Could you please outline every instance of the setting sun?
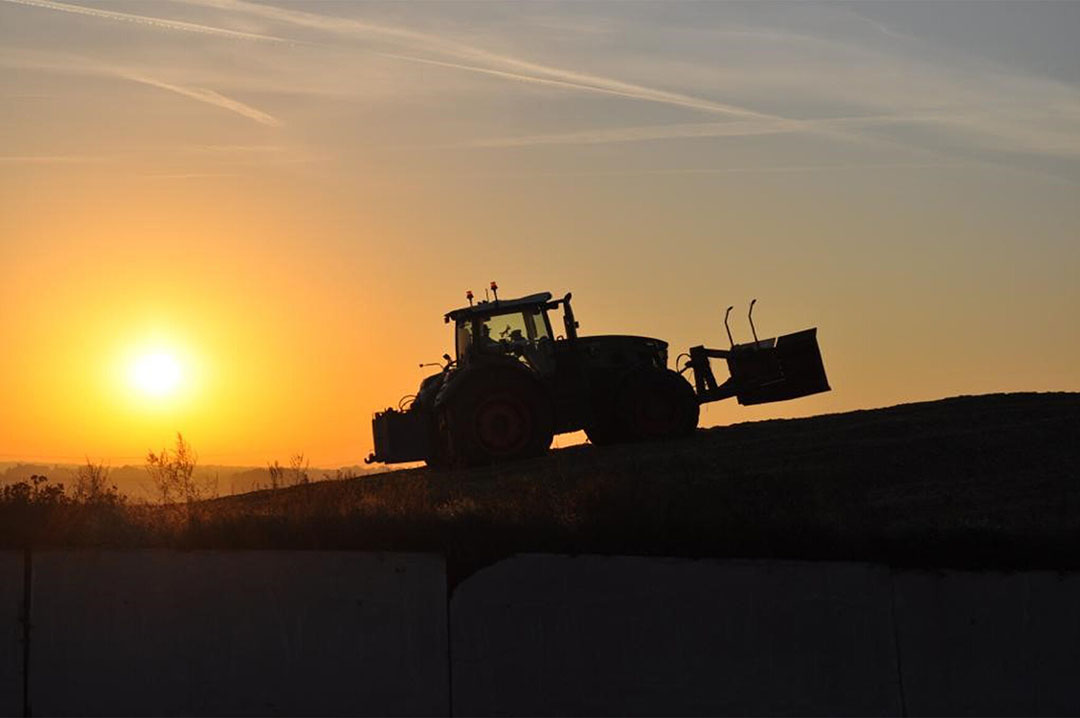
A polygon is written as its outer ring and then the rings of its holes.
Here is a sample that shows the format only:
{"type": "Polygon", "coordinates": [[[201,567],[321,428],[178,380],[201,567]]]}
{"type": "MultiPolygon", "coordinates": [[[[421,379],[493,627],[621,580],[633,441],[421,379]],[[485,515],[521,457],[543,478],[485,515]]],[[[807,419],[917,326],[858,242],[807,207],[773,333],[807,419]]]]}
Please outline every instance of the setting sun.
{"type": "Polygon", "coordinates": [[[154,353],[140,356],[132,364],[130,374],[131,384],[141,392],[149,396],[162,397],[174,394],[179,385],[182,377],[181,365],[172,355],[165,353],[154,353]]]}

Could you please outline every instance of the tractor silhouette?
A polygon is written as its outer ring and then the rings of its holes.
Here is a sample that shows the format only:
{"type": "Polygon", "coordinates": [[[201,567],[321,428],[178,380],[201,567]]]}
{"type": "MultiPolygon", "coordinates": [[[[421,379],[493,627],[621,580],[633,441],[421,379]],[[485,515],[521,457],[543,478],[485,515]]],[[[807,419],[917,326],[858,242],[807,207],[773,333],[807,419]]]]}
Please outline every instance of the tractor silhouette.
{"type": "Polygon", "coordinates": [[[557,300],[548,292],[499,301],[497,285],[492,281],[493,300],[474,302],[471,291],[466,295],[470,305],[446,313],[445,322],[454,324],[456,357],[445,354],[441,371],[422,380],[417,393],[373,417],[374,451],[365,461],[388,463],[423,461],[435,468],[474,466],[521,459],[546,453],[555,434],[584,430],[591,442],[597,445],[672,439],[691,435],[697,427],[700,404],[735,397],[743,405],[781,401],[830,390],[814,328],[770,339],[758,339],[752,317],[755,300],[751,302],[749,316],[754,341],[735,345],[728,325],[729,307],[724,320],[731,348],[718,350],[696,345],[677,358],[678,370],[668,369],[668,343],[656,338],[622,335],[580,336],[569,293],[557,300]],[[711,368],[711,358],[726,358],[730,378],[718,385],[711,368]],[[562,334],[554,333],[550,314],[562,308],[562,334]],[[693,377],[693,384],[683,377],[689,371],[693,377]]]}

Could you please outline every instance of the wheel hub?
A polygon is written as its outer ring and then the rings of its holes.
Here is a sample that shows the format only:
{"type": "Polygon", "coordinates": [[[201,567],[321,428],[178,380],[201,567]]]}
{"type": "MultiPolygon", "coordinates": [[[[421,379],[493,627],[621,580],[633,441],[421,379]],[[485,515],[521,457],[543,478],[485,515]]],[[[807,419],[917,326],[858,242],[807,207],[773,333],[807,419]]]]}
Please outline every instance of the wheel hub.
{"type": "Polygon", "coordinates": [[[526,405],[515,397],[507,396],[490,397],[481,404],[476,413],[476,435],[484,449],[494,455],[509,454],[521,449],[528,443],[532,432],[532,417],[526,405]]]}

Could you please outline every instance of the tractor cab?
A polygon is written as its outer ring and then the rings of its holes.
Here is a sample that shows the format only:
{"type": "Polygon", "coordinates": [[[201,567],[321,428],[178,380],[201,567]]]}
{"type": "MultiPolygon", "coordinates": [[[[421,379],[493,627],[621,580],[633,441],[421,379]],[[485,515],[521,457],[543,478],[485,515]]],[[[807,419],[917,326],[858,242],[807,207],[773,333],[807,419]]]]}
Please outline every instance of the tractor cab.
{"type": "MultiPolygon", "coordinates": [[[[492,362],[520,362],[541,376],[550,375],[555,370],[556,338],[547,312],[561,305],[572,320],[572,312],[569,308],[570,295],[554,302],[550,293],[545,292],[514,299],[500,300],[482,301],[447,313],[444,318],[447,323],[454,322],[456,363],[461,368],[492,362]]],[[[576,323],[567,323],[568,329],[576,329],[576,323]]]]}

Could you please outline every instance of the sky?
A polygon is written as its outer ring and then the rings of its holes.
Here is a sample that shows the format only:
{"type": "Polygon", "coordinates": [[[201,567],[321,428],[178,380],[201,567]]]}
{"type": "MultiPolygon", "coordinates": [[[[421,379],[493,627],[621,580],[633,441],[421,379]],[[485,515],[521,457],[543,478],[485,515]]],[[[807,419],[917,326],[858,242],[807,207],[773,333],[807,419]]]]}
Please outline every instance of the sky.
{"type": "Polygon", "coordinates": [[[317,466],[357,464],[371,449],[370,415],[408,395],[453,340],[441,315],[496,279],[504,297],[573,291],[582,333],[630,333],[665,338],[675,354],[694,344],[726,347],[722,311],[732,304],[736,340],[749,339],[744,307],[755,297],[758,332],[772,336],[816,325],[833,392],[754,408],[726,402],[703,407],[702,425],[855,410],[961,394],[1080,389],[1080,2],[392,2],[198,0],[0,1],[0,460],[135,462],[182,431],[206,463],[263,464],[302,451],[317,466]],[[149,360],[172,367],[171,391],[147,391],[138,378],[149,360]]]}

